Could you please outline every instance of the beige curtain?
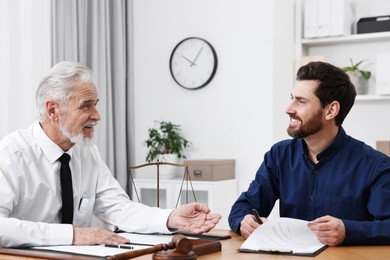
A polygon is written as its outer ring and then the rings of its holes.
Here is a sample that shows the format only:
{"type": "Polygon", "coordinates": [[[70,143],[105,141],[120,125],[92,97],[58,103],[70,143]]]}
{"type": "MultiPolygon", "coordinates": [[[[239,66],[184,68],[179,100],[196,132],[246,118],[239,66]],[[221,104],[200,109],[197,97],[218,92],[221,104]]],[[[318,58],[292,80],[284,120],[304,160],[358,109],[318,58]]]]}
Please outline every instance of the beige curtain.
{"type": "Polygon", "coordinates": [[[88,66],[93,70],[100,100],[98,106],[102,119],[99,124],[97,133],[98,139],[98,145],[103,158],[123,188],[131,189],[131,185],[127,185],[127,167],[132,161],[131,141],[133,136],[132,81],[131,68],[132,18],[132,1],[120,0],[52,0],[52,64],[63,60],[78,61],[88,66]]]}

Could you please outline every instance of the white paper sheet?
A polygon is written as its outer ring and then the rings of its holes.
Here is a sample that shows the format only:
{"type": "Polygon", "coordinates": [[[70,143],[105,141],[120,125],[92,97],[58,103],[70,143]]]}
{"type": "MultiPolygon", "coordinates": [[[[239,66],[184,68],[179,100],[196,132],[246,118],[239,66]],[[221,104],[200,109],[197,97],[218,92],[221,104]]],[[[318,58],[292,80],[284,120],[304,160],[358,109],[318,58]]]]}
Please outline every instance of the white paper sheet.
{"type": "MultiPolygon", "coordinates": [[[[133,249],[125,249],[106,247],[104,245],[82,246],[77,246],[73,245],[67,246],[63,245],[65,246],[52,246],[34,247],[31,249],[44,250],[55,251],[62,252],[78,254],[93,256],[102,256],[100,257],[110,256],[127,252],[134,250],[143,249],[150,247],[151,246],[147,246],[131,245],[135,248],[133,249]]],[[[130,246],[127,243],[126,246],[130,246]]]]}
{"type": "Polygon", "coordinates": [[[118,235],[122,236],[130,240],[130,244],[126,244],[126,246],[133,246],[134,250],[106,247],[104,245],[82,246],[66,245],[68,246],[54,246],[34,247],[31,249],[56,251],[94,256],[110,256],[130,251],[148,248],[154,245],[160,244],[167,243],[171,242],[174,235],[150,234],[126,233],[118,233],[118,235]]]}
{"type": "Polygon", "coordinates": [[[313,254],[325,246],[318,241],[313,232],[307,227],[308,221],[290,218],[277,218],[266,222],[257,228],[247,239],[241,246],[240,249],[256,251],[264,251],[285,253],[298,254],[313,254]]]}

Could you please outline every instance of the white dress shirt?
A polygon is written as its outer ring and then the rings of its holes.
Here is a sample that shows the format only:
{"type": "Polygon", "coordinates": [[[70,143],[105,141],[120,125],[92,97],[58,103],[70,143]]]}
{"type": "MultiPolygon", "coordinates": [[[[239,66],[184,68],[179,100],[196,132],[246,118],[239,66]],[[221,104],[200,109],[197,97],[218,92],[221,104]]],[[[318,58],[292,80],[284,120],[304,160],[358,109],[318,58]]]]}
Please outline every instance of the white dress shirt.
{"type": "MultiPolygon", "coordinates": [[[[73,239],[73,226],[69,224],[60,224],[61,192],[59,174],[60,164],[57,160],[63,153],[62,149],[53,142],[45,133],[37,121],[27,129],[19,130],[10,134],[0,141],[0,247],[71,244],[73,239]]],[[[116,226],[121,230],[139,232],[169,232],[166,225],[171,209],[162,209],[149,207],[139,203],[132,202],[116,180],[111,174],[107,166],[103,161],[96,145],[88,146],[81,146],[76,144],[67,152],[71,157],[70,164],[73,184],[74,212],[73,225],[77,227],[90,227],[92,215],[94,215],[104,222],[116,226]]]]}

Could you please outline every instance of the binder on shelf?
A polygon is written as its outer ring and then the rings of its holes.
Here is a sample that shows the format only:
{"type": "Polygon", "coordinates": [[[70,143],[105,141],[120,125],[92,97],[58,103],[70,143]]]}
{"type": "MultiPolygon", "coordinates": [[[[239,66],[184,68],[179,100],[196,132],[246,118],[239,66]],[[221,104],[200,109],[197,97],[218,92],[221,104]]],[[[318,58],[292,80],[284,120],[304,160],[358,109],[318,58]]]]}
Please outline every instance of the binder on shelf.
{"type": "Polygon", "coordinates": [[[317,27],[318,29],[317,13],[318,5],[317,0],[305,0],[304,5],[304,38],[313,38],[317,37],[317,27]]]}
{"type": "Polygon", "coordinates": [[[318,21],[318,25],[317,36],[320,37],[325,37],[330,36],[330,32],[331,22],[330,18],[331,16],[331,0],[317,0],[318,2],[318,13],[317,17],[318,21]]]}
{"type": "Polygon", "coordinates": [[[350,35],[352,31],[353,17],[351,8],[350,4],[348,0],[305,0],[304,5],[304,38],[314,38],[336,36],[350,35]]]}
{"type": "Polygon", "coordinates": [[[351,8],[349,2],[345,0],[342,1],[338,0],[331,0],[330,6],[330,35],[333,36],[339,36],[350,35],[352,31],[353,20],[353,16],[351,8]]]}

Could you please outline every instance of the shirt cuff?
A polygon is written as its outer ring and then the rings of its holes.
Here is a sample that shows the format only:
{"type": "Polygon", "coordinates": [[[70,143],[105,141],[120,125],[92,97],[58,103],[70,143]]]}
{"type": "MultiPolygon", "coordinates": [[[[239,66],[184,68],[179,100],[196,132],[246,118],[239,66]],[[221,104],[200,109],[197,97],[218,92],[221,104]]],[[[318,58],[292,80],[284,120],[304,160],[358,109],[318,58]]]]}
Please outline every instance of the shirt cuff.
{"type": "Polygon", "coordinates": [[[358,221],[346,220],[342,220],[344,223],[346,235],[345,233],[345,239],[342,244],[345,245],[351,245],[355,244],[360,243],[365,240],[365,238],[367,233],[363,225],[361,225],[358,221]]]}
{"type": "Polygon", "coordinates": [[[71,245],[73,241],[73,237],[74,233],[73,229],[73,225],[69,224],[48,224],[49,226],[48,233],[46,238],[47,238],[46,242],[43,244],[48,245],[71,245]]]}
{"type": "Polygon", "coordinates": [[[155,224],[154,228],[160,233],[172,233],[172,227],[170,230],[167,225],[168,221],[168,219],[173,210],[171,209],[160,209],[160,210],[159,214],[155,214],[156,217],[154,222],[155,224]]]}

